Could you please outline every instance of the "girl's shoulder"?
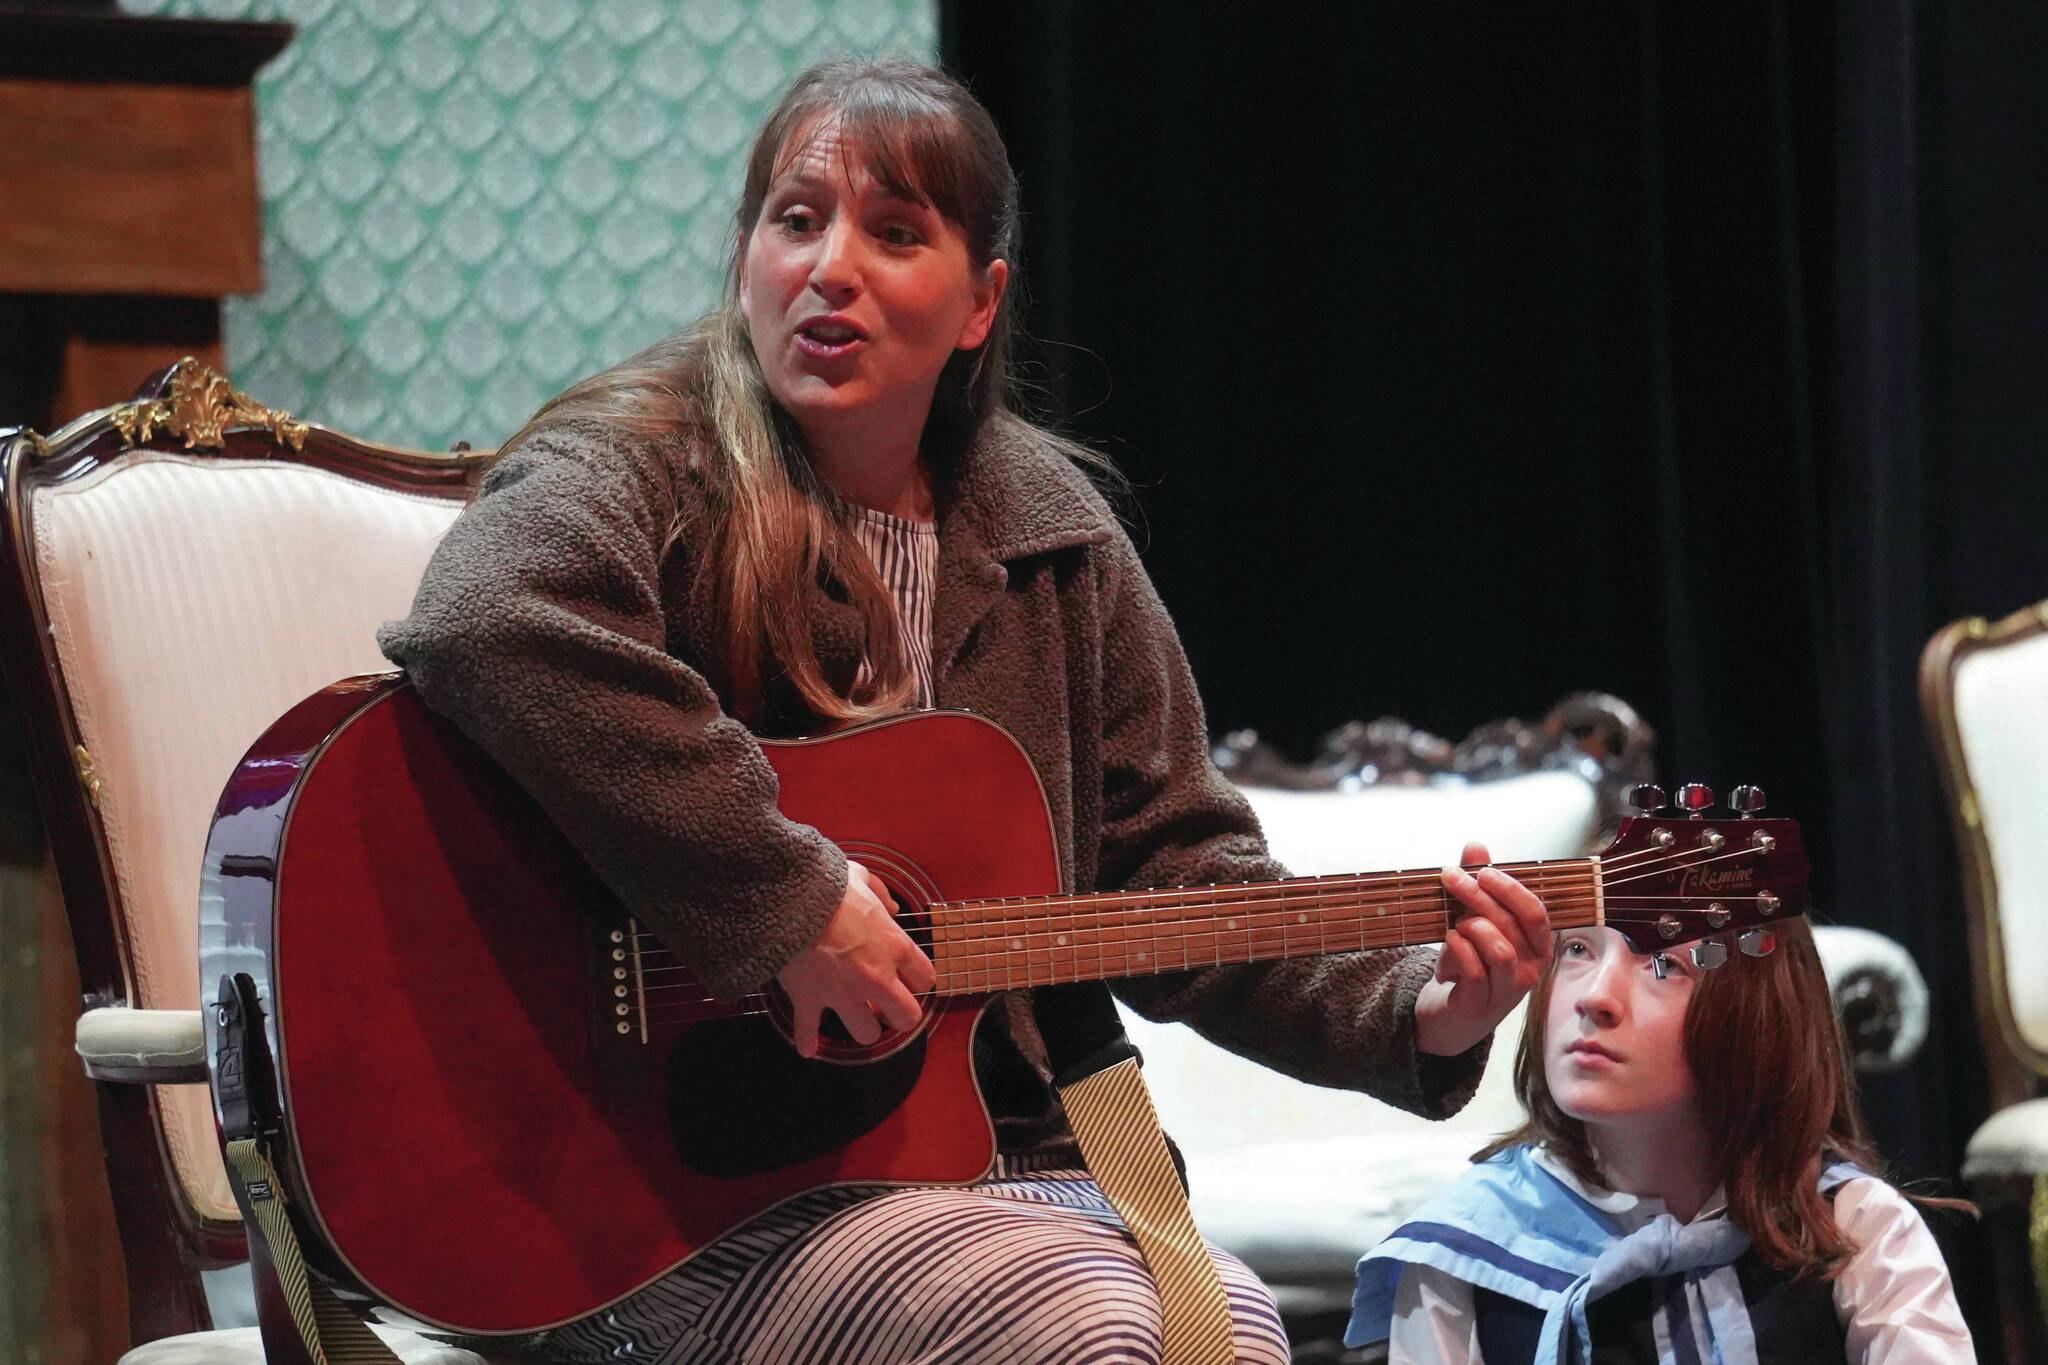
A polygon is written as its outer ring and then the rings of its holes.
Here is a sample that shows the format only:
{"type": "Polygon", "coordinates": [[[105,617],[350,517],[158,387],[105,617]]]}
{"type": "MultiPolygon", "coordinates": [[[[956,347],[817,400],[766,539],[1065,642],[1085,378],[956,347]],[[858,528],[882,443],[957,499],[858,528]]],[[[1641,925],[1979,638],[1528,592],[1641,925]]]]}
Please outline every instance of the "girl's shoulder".
{"type": "Polygon", "coordinates": [[[1926,1228],[1926,1222],[1916,1203],[1897,1187],[1882,1177],[1858,1170],[1843,1179],[1829,1191],[1836,1220],[1845,1233],[1860,1245],[1866,1239],[1857,1233],[1884,1234],[1897,1229],[1926,1228]]]}
{"type": "Polygon", "coordinates": [[[1835,1279],[1833,1295],[1837,1314],[1843,1326],[1850,1361],[1868,1361],[1887,1350],[1915,1359],[1967,1362],[1975,1360],[1971,1335],[1959,1309],[1951,1277],[1937,1239],[1917,1207],[1903,1192],[1879,1177],[1860,1172],[1834,1189],[1833,1204],[1837,1224],[1855,1247],[1849,1263],[1835,1279]]]}

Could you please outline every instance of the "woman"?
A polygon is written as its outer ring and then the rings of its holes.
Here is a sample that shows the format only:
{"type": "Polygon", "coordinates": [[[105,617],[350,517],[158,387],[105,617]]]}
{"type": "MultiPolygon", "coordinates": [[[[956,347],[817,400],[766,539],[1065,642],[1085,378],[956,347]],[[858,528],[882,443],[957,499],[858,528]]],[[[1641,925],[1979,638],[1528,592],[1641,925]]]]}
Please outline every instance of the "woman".
{"type": "Polygon", "coordinates": [[[1868,1365],[1955,1365],[1975,1358],[1942,1255],[1912,1201],[1878,1177],[1810,927],[1798,919],[1777,926],[1775,952],[1701,972],[1683,951],[1638,957],[1611,928],[1565,930],[1532,996],[1515,1082],[1530,1121],[1476,1156],[1473,1171],[1425,1205],[1361,1262],[1351,1344],[1389,1338],[1389,1362],[1471,1365],[1542,1361],[1834,1361],[1868,1365]]]}
{"type": "MultiPolygon", "coordinates": [[[[555,398],[518,434],[434,559],[410,616],[379,637],[431,705],[450,716],[533,793],[630,909],[725,998],[776,979],[793,1002],[795,1046],[811,1056],[826,1010],[859,1042],[915,1024],[933,967],[895,922],[877,881],[817,831],[784,818],[755,734],[792,734],[924,704],[973,708],[1011,729],[1042,776],[1068,885],[1085,890],[1278,877],[1247,808],[1208,763],[1202,714],[1176,636],[1127,538],[1064,444],[1007,406],[1018,225],[1014,176],[988,114],[952,79],[906,62],[836,62],[803,73],[769,115],[750,152],[726,304],[685,332],[555,398]]],[[[978,1034],[977,1075],[999,1128],[996,1178],[969,1190],[822,1192],[767,1214],[613,1311],[554,1334],[548,1349],[566,1359],[689,1348],[712,1360],[785,1360],[828,1340],[833,1361],[1156,1359],[1158,1304],[1133,1246],[1083,1171],[1052,1089],[1032,1000],[1008,997],[978,1034]],[[889,1291],[855,1297],[833,1289],[879,1276],[889,1291]]],[[[1540,901],[1492,870],[1446,875],[1470,913],[1446,948],[1186,973],[1119,984],[1125,1001],[1314,1081],[1360,1087],[1425,1114],[1453,1112],[1476,1084],[1487,1035],[1533,979],[1549,942],[1540,901]]],[[[1245,1360],[1286,1359],[1272,1300],[1244,1267],[1219,1255],[1245,1360]]]]}

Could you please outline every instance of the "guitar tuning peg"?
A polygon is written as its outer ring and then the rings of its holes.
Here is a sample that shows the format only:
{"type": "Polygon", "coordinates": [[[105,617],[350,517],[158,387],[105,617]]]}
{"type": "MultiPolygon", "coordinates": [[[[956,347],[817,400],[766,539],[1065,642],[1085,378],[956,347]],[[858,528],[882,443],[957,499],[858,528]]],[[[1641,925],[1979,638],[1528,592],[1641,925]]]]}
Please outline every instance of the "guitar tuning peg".
{"type": "Polygon", "coordinates": [[[1676,797],[1676,804],[1693,818],[1700,818],[1703,812],[1712,806],[1715,798],[1712,790],[1704,785],[1697,783],[1687,783],[1679,788],[1676,797]]]}
{"type": "Polygon", "coordinates": [[[1662,788],[1654,784],[1645,783],[1634,786],[1629,790],[1627,798],[1632,807],[1644,814],[1650,814],[1668,805],[1666,794],[1662,788]]]}
{"type": "Polygon", "coordinates": [[[1724,966],[1728,956],[1728,948],[1724,941],[1709,939],[1693,944],[1690,949],[1690,955],[1694,966],[1699,969],[1709,970],[1724,966]]]}
{"type": "Polygon", "coordinates": [[[1745,931],[1738,938],[1738,947],[1743,954],[1755,958],[1760,958],[1768,955],[1775,949],[1776,943],[1775,931],[1763,928],[1756,928],[1745,931]]]}
{"type": "Polygon", "coordinates": [[[1741,813],[1743,818],[1749,818],[1766,808],[1766,796],[1762,789],[1752,785],[1745,784],[1738,786],[1731,792],[1728,803],[1731,808],[1741,813]]]}

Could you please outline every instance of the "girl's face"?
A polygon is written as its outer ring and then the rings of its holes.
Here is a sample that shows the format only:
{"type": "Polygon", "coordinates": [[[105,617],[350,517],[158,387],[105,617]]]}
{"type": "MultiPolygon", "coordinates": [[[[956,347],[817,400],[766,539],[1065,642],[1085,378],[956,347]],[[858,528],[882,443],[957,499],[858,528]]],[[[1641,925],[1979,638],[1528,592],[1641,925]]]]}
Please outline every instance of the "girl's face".
{"type": "Polygon", "coordinates": [[[1544,1075],[1551,1096],[1563,1112],[1595,1128],[1637,1120],[1676,1117],[1696,1110],[1697,1088],[1684,1056],[1684,1019],[1696,982],[1696,970],[1682,951],[1668,958],[1665,978],[1657,979],[1651,957],[1632,954],[1618,930],[1586,928],[1559,933],[1544,1038],[1544,1075]]]}
{"type": "Polygon", "coordinates": [[[868,172],[859,148],[842,142],[836,119],[804,131],[805,143],[774,180],[740,258],[739,300],[768,389],[816,445],[868,433],[893,441],[921,433],[940,373],[955,350],[978,346],[988,334],[1008,273],[1001,260],[977,269],[961,231],[931,207],[893,194],[868,172]]]}

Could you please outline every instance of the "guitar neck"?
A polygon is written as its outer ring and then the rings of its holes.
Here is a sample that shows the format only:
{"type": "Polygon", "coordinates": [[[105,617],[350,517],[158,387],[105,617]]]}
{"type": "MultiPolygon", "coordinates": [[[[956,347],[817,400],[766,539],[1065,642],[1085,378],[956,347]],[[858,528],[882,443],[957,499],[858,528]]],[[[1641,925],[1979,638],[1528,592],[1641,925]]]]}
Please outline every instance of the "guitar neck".
{"type": "MultiPolygon", "coordinates": [[[[945,902],[929,907],[939,994],[984,993],[1094,979],[1107,979],[1357,950],[1436,943],[1444,940],[1457,905],[1443,886],[1439,869],[1079,895],[945,902]]],[[[1595,926],[1604,923],[1599,858],[1585,858],[1501,865],[1544,899],[1553,928],[1595,926]]]]}

